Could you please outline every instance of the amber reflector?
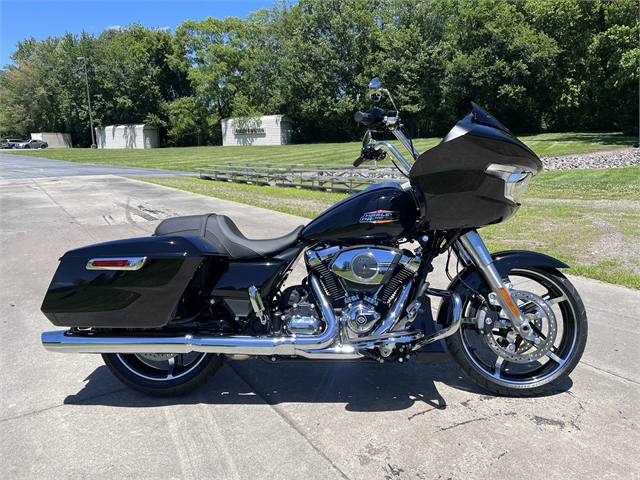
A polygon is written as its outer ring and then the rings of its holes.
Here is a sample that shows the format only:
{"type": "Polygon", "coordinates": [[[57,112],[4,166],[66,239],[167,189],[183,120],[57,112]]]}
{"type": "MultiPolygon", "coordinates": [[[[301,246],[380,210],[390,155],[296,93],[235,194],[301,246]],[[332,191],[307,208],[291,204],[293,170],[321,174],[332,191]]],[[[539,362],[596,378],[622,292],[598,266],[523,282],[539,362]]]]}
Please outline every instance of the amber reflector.
{"type": "Polygon", "coordinates": [[[519,316],[521,314],[520,313],[517,307],[513,301],[510,296],[504,288],[499,288],[500,292],[507,303],[512,312],[515,316],[519,316]]]}

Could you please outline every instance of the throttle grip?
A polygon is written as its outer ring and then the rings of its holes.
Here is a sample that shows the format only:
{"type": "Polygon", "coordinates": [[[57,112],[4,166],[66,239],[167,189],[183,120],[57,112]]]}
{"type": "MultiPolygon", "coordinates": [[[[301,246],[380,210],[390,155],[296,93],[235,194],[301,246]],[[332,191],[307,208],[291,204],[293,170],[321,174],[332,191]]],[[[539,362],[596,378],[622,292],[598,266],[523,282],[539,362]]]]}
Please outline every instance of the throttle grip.
{"type": "Polygon", "coordinates": [[[373,126],[379,123],[385,115],[385,111],[377,107],[375,107],[370,109],[366,112],[357,111],[354,115],[354,120],[359,123],[369,126],[373,126]]]}
{"type": "Polygon", "coordinates": [[[368,112],[365,112],[357,111],[354,116],[354,120],[358,123],[361,123],[367,125],[371,125],[375,123],[376,119],[375,115],[372,114],[368,112]]]}
{"type": "Polygon", "coordinates": [[[356,167],[360,166],[366,159],[361,155],[353,162],[353,166],[356,167]]]}

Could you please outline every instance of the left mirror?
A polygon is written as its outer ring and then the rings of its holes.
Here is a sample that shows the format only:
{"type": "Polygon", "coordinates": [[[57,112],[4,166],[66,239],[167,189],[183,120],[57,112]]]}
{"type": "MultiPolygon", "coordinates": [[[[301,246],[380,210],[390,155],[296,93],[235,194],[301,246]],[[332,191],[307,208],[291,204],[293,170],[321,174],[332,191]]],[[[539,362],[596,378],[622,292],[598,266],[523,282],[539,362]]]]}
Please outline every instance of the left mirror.
{"type": "Polygon", "coordinates": [[[369,131],[368,129],[364,135],[362,142],[362,148],[364,148],[373,142],[372,134],[370,130],[369,131]]]}

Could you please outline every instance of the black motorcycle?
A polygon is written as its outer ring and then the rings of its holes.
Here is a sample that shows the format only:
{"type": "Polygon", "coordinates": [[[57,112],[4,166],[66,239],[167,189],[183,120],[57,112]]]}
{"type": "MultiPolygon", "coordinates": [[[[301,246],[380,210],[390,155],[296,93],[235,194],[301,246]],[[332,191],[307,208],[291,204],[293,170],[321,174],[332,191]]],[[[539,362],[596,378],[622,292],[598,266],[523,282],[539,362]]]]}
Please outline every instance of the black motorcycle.
{"type": "Polygon", "coordinates": [[[498,394],[517,396],[539,394],[562,382],[578,364],[586,345],[587,323],[585,308],[573,285],[556,269],[569,267],[555,258],[528,251],[489,253],[476,229],[508,220],[519,208],[519,201],[530,179],[543,168],[538,157],[503,125],[474,103],[472,113],[457,123],[440,144],[420,155],[405,134],[392,96],[375,78],[370,85],[374,102],[384,94],[395,108],[389,112],[375,107],[354,117],[368,128],[356,165],[389,157],[409,181],[374,185],[332,206],[309,223],[278,239],[248,240],[229,217],[213,214],[170,218],[160,223],[152,237],[129,239],[88,246],[64,253],[41,308],[52,324],[70,329],[42,333],[43,346],[51,352],[100,353],[112,373],[127,386],[149,395],[183,395],[208,381],[229,358],[239,360],[260,358],[269,363],[304,360],[393,362],[446,360],[441,338],[460,367],[475,383],[498,394]],[[427,280],[435,257],[454,253],[457,273],[446,290],[432,288],[427,280]],[[413,167],[390,142],[373,140],[373,133],[390,131],[409,152],[413,167]],[[286,277],[302,258],[308,273],[300,285],[284,287],[286,277]],[[432,317],[431,298],[442,299],[436,319],[432,317]]]}

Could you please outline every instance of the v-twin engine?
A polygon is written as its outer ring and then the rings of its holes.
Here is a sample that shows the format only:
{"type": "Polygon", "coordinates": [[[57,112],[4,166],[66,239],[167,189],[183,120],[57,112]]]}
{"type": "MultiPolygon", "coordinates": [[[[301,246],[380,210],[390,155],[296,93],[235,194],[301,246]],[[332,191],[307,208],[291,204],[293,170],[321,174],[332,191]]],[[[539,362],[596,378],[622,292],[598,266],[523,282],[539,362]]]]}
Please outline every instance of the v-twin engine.
{"type": "Polygon", "coordinates": [[[339,312],[342,338],[356,339],[361,336],[378,335],[389,332],[399,319],[392,308],[394,302],[404,305],[412,280],[418,269],[421,256],[395,248],[387,247],[355,246],[347,249],[336,247],[323,248],[307,251],[306,260],[309,271],[320,279],[325,292],[330,298],[335,311],[339,312]],[[391,313],[393,318],[383,319],[391,313]]]}

